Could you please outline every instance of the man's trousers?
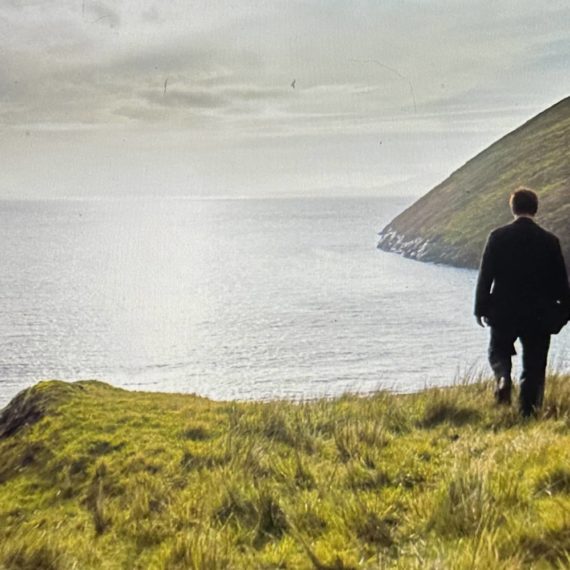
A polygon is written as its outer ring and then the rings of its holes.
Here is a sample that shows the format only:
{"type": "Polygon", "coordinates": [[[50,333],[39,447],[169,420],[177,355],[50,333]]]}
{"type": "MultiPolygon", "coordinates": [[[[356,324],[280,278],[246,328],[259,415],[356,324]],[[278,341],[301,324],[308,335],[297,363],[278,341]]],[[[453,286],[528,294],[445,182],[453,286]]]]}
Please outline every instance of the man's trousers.
{"type": "Polygon", "coordinates": [[[496,378],[505,378],[510,382],[512,367],[512,356],[516,354],[514,343],[519,338],[522,345],[522,368],[520,391],[520,408],[523,415],[529,416],[541,406],[543,400],[547,359],[550,342],[550,334],[503,329],[504,328],[491,327],[491,335],[489,349],[489,361],[496,378]]]}

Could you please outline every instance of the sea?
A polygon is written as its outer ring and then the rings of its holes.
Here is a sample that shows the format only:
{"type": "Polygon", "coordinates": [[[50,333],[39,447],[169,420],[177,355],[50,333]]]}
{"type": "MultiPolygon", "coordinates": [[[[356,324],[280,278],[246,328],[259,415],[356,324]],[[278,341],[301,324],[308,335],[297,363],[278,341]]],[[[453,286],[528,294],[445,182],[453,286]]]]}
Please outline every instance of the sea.
{"type": "MultiPolygon", "coordinates": [[[[476,325],[472,313],[475,271],[417,262],[376,249],[378,231],[413,201],[412,197],[355,197],[351,198],[214,199],[158,198],[0,201],[0,408],[23,389],[43,379],[69,380],[97,379],[131,390],[193,393],[219,400],[309,399],[383,390],[410,392],[488,374],[486,359],[487,332],[476,325]]],[[[554,339],[549,365],[560,370],[570,370],[570,335],[567,329],[554,339]]]]}

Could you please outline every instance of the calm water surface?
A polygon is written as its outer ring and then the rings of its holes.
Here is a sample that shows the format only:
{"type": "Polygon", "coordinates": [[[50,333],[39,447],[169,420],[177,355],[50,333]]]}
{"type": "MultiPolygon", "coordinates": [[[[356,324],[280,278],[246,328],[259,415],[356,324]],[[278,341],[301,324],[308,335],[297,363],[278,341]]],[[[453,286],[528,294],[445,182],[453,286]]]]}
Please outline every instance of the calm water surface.
{"type": "MultiPolygon", "coordinates": [[[[375,249],[376,234],[410,199],[354,199],[222,200],[149,199],[145,200],[0,202],[0,233],[2,269],[0,277],[0,407],[23,388],[41,379],[101,379],[129,389],[192,392],[219,399],[307,398],[383,388],[405,392],[451,382],[468,368],[485,368],[486,333],[476,326],[471,315],[475,272],[414,262],[375,249]]],[[[555,338],[551,364],[570,368],[568,332],[555,338]]]]}

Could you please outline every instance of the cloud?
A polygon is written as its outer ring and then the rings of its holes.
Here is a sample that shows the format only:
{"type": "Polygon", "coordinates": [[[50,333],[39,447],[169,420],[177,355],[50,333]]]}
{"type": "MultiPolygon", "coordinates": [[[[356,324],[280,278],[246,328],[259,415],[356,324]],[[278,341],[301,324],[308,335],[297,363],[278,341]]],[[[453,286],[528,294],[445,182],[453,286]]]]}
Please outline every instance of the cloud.
{"type": "Polygon", "coordinates": [[[389,120],[424,123],[428,114],[438,114],[441,127],[447,109],[456,113],[453,124],[472,109],[501,109],[526,101],[532,105],[565,90],[563,85],[540,81],[568,68],[565,59],[570,21],[570,9],[557,0],[540,7],[528,0],[497,3],[436,1],[425,4],[317,1],[260,3],[194,2],[145,0],[116,3],[100,0],[69,0],[21,3],[11,0],[0,5],[0,32],[11,30],[2,36],[0,75],[0,123],[4,128],[21,124],[136,125],[163,123],[167,128],[206,128],[209,134],[227,135],[251,131],[259,134],[322,132],[326,130],[364,133],[389,120]],[[542,95],[532,85],[542,85],[542,95]],[[168,77],[167,93],[162,89],[168,77]],[[296,78],[296,89],[289,85],[296,78]]]}
{"type": "Polygon", "coordinates": [[[160,13],[157,6],[153,5],[147,9],[142,11],[141,16],[142,21],[151,24],[155,24],[161,21],[160,13]]]}
{"type": "Polygon", "coordinates": [[[113,27],[119,26],[121,23],[121,18],[120,14],[116,9],[112,8],[107,4],[103,2],[94,0],[86,1],[88,0],[83,0],[84,11],[83,11],[84,15],[89,15],[93,16],[92,23],[99,23],[113,27]]]}
{"type": "Polygon", "coordinates": [[[181,107],[218,109],[224,107],[230,107],[236,104],[252,102],[263,102],[268,103],[289,97],[289,86],[278,88],[241,85],[203,88],[205,87],[193,88],[176,87],[171,81],[161,94],[155,90],[145,92],[145,99],[155,105],[171,107],[181,107]]]}
{"type": "Polygon", "coordinates": [[[177,107],[193,109],[217,109],[225,106],[229,103],[223,95],[204,91],[195,90],[191,91],[186,91],[174,88],[170,88],[167,92],[159,93],[155,91],[149,91],[143,96],[147,101],[153,105],[168,107],[177,107]]]}

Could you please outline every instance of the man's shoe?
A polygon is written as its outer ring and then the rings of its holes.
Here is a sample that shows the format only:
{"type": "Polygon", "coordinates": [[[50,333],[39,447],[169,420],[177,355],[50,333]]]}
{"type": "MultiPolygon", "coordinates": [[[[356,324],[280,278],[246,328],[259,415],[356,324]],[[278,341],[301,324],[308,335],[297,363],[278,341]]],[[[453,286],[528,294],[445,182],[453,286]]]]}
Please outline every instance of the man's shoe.
{"type": "Polygon", "coordinates": [[[512,382],[510,378],[500,377],[497,382],[497,386],[495,390],[495,399],[497,404],[504,405],[510,405],[511,403],[512,382]]]}

